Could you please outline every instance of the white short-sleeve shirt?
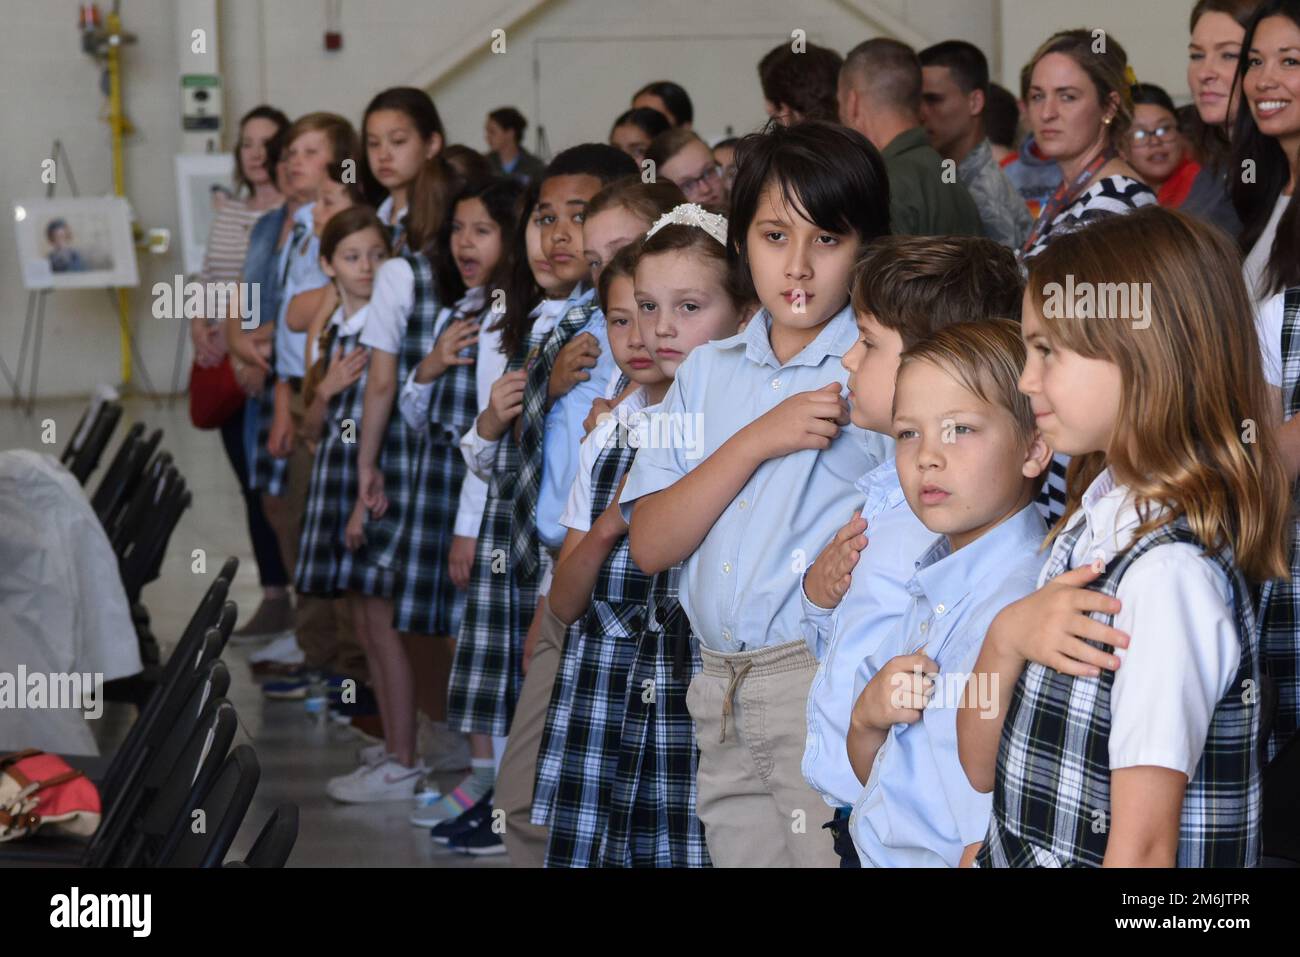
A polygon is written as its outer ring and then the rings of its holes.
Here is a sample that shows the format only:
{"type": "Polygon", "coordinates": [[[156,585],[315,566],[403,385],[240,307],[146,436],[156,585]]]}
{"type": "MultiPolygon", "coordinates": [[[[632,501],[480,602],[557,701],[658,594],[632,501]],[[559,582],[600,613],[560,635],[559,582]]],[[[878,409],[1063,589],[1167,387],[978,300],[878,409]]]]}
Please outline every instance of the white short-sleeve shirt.
{"type": "MultiPolygon", "coordinates": [[[[1111,690],[1110,768],[1114,770],[1143,765],[1166,767],[1192,776],[1200,760],[1214,709],[1237,675],[1241,652],[1229,583],[1218,566],[1202,556],[1198,547],[1184,542],[1159,545],[1132,562],[1115,593],[1123,608],[1115,615],[1113,627],[1131,636],[1130,648],[1114,650],[1120,661],[1111,690]]],[[[1108,468],[1092,482],[1066,528],[1083,521],[1088,525],[1075,545],[1069,564],[1072,569],[1099,559],[1106,563],[1129,546],[1141,521],[1130,489],[1117,483],[1108,468]]]]}
{"type": "Polygon", "coordinates": [[[394,355],[398,355],[414,303],[414,274],[408,261],[400,257],[387,259],[382,265],[376,277],[370,303],[370,317],[361,336],[361,344],[394,355]]]}
{"type": "Polygon", "coordinates": [[[639,411],[653,411],[646,407],[646,395],[644,389],[637,389],[615,407],[615,412],[607,417],[602,417],[590,434],[583,439],[579,447],[578,466],[560,522],[566,528],[585,532],[590,530],[592,505],[592,472],[599,454],[608,447],[620,422],[627,422],[627,417],[639,411]]]}

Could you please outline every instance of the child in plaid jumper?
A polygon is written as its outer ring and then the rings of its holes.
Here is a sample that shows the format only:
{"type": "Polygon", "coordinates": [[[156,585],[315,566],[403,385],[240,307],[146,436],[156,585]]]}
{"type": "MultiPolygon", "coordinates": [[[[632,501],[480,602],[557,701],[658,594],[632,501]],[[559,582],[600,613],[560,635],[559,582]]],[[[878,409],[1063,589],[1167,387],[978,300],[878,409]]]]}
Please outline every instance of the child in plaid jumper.
{"type": "MultiPolygon", "coordinates": [[[[393,573],[375,561],[363,534],[364,513],[357,498],[356,442],[361,426],[368,352],[360,345],[376,273],[389,252],[388,232],[370,207],[356,205],[334,216],[323,230],[321,240],[322,269],[333,281],[333,291],[321,304],[327,308],[335,299],[340,303],[319,338],[321,363],[329,369],[316,385],[303,420],[304,439],[318,439],[303,526],[296,585],[300,593],[332,598],[342,595],[348,600],[355,632],[372,671],[380,667],[369,622],[392,614],[393,573]]],[[[361,779],[388,776],[402,778],[411,771],[392,760],[363,762],[354,773],[331,779],[326,791],[339,800],[357,800],[361,779]]]]}
{"type": "Polygon", "coordinates": [[[1002,609],[990,626],[972,676],[998,690],[993,718],[967,703],[957,717],[962,766],[975,789],[993,792],[993,813],[977,866],[1252,866],[1260,854],[1260,674],[1257,633],[1249,585],[1286,573],[1285,544],[1277,535],[1287,506],[1286,480],[1273,435],[1264,429],[1244,443],[1241,422],[1264,420],[1268,401],[1249,299],[1239,273],[1219,267],[1235,255],[1226,237],[1183,214],[1152,207],[1061,237],[1031,263],[1022,322],[1028,357],[1020,382],[1048,444],[1072,457],[1067,516],[1060,524],[1037,592],[1002,609]],[[1104,317],[1060,300],[1068,278],[1075,290],[1114,281],[1146,288],[1145,298],[1104,317]],[[1197,376],[1188,378],[1182,364],[1186,355],[1199,356],[1197,376]]]}
{"type": "MultiPolygon", "coordinates": [[[[498,778],[496,805],[507,817],[505,843],[514,863],[521,866],[543,866],[549,837],[547,826],[558,768],[559,749],[551,750],[552,761],[539,769],[539,752],[552,726],[546,720],[567,631],[571,630],[552,613],[544,599],[547,590],[544,586],[525,645],[527,666],[498,778]]],[[[636,176],[624,177],[603,188],[587,205],[582,222],[582,245],[593,283],[598,283],[620,250],[635,242],[658,218],[686,200],[679,188],[668,182],[646,183],[636,176]]],[[[595,427],[597,417],[622,401],[632,401],[628,393],[636,388],[616,363],[612,375],[594,367],[584,396],[576,388],[564,397],[553,425],[548,417],[547,455],[552,463],[566,449],[564,437],[576,432],[582,401],[589,401],[581,427],[584,432],[595,427]]],[[[539,536],[545,540],[554,533],[541,528],[552,525],[565,531],[559,554],[560,562],[574,548],[590,524],[590,481],[595,447],[582,438],[582,452],[574,455],[569,489],[560,510],[544,486],[538,505],[539,536]],[[578,508],[576,519],[572,500],[575,488],[582,489],[586,505],[578,508]]],[[[562,468],[547,466],[545,486],[562,483],[570,465],[566,458],[562,468]]],[[[601,329],[603,351],[613,363],[612,336],[623,327],[608,325],[601,329]]]]}
{"type": "MultiPolygon", "coordinates": [[[[596,307],[581,290],[534,354],[516,356],[509,371],[518,373],[504,382],[502,397],[512,397],[508,417],[495,414],[492,406],[479,417],[476,429],[486,446],[496,445],[497,459],[452,667],[448,700],[449,724],[469,734],[475,775],[461,786],[464,801],[482,799],[495,782],[493,737],[507,733],[523,678],[523,643],[548,559],[538,534],[538,497],[542,486],[544,433],[549,429],[552,406],[557,410],[578,383],[591,377],[584,370],[599,361],[599,348],[584,331],[596,307]]],[[[561,151],[552,161],[542,181],[537,208],[543,250],[557,279],[578,284],[586,272],[581,246],[581,223],[587,203],[606,183],[630,171],[628,157],[596,143],[561,151]]]]}
{"type": "MultiPolygon", "coordinates": [[[[621,733],[627,674],[636,637],[644,626],[650,578],[630,561],[625,524],[616,496],[638,447],[662,439],[679,442],[691,437],[686,429],[657,428],[656,409],[671,381],[671,371],[695,345],[734,334],[744,301],[728,284],[724,245],[701,227],[681,221],[690,217],[684,205],[659,221],[643,241],[620,252],[602,275],[613,352],[630,380],[640,386],[587,438],[579,469],[590,468],[590,483],[575,482],[568,518],[584,536],[557,568],[549,601],[554,612],[564,622],[583,621],[566,646],[560,673],[567,683],[557,682],[551,708],[566,708],[567,720],[554,737],[561,753],[547,858],[547,866],[595,866],[600,862],[621,733]]],[[[724,220],[715,218],[716,233],[725,237],[724,220]]]]}

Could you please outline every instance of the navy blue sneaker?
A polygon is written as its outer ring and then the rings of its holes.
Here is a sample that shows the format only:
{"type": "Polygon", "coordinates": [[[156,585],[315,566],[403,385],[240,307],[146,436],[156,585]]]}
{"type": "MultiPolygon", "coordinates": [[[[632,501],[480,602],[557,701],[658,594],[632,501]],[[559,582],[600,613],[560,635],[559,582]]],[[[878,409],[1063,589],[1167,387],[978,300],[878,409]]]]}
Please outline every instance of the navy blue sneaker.
{"type": "Polygon", "coordinates": [[[452,839],[477,827],[482,821],[491,819],[493,791],[489,791],[486,795],[459,816],[434,826],[430,830],[432,840],[436,843],[449,846],[452,839]]]}
{"type": "Polygon", "coordinates": [[[495,821],[489,809],[488,815],[476,825],[468,830],[454,836],[448,841],[448,849],[459,853],[474,856],[493,856],[507,853],[502,840],[495,826],[495,821]]]}

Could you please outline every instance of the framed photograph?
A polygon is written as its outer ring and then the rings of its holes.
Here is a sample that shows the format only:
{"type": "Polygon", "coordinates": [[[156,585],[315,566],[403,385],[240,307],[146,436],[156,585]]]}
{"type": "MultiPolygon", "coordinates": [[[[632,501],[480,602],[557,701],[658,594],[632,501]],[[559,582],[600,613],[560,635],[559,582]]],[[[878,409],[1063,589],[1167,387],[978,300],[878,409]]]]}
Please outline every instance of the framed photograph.
{"type": "Polygon", "coordinates": [[[131,226],[132,214],[126,198],[110,196],[95,198],[35,198],[16,201],[12,204],[17,244],[24,285],[29,290],[65,288],[101,288],[134,287],[139,281],[131,226]]]}
{"type": "Polygon", "coordinates": [[[233,155],[228,152],[208,154],[180,154],[175,157],[181,248],[184,270],[187,275],[195,275],[201,272],[210,229],[215,213],[222,203],[233,196],[235,167],[233,155]]]}

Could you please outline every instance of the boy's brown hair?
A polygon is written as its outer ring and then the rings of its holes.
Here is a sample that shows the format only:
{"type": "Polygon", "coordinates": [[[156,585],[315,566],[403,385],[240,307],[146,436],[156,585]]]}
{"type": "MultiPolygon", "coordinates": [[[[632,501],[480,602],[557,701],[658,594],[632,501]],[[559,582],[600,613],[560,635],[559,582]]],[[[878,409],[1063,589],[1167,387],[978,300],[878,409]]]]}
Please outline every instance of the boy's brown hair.
{"type": "Polygon", "coordinates": [[[856,314],[870,313],[880,325],[898,331],[905,349],[909,349],[938,330],[955,323],[1000,318],[1019,320],[1024,287],[1023,277],[1012,252],[994,241],[976,237],[885,236],[872,242],[855,267],[851,290],[851,305],[856,314]]]}
{"type": "Polygon", "coordinates": [[[955,323],[944,327],[904,351],[900,359],[900,370],[909,363],[925,361],[946,371],[967,390],[989,404],[1005,409],[1012,414],[1023,437],[1031,441],[1037,430],[1035,417],[1028,397],[1019,390],[1018,384],[1026,357],[1026,348],[1022,339],[1019,323],[1008,319],[995,318],[985,320],[955,323]]]}
{"type": "MultiPolygon", "coordinates": [[[[944,371],[967,390],[989,404],[1007,411],[1012,415],[1020,435],[1028,448],[1037,434],[1036,420],[1028,397],[1020,391],[1018,384],[1026,359],[1026,350],[1018,322],[1003,318],[993,318],[978,321],[958,322],[939,328],[928,337],[905,349],[900,358],[899,373],[909,364],[924,361],[944,371]]],[[[1037,494],[1048,475],[1046,469],[1032,480],[1032,493],[1037,494]]]]}
{"type": "Polygon", "coordinates": [[[340,115],[328,112],[313,112],[304,115],[295,120],[285,133],[284,144],[286,149],[300,136],[308,132],[317,131],[324,132],[332,150],[331,163],[341,164],[345,160],[355,160],[360,151],[358,136],[350,122],[340,115]]]}

